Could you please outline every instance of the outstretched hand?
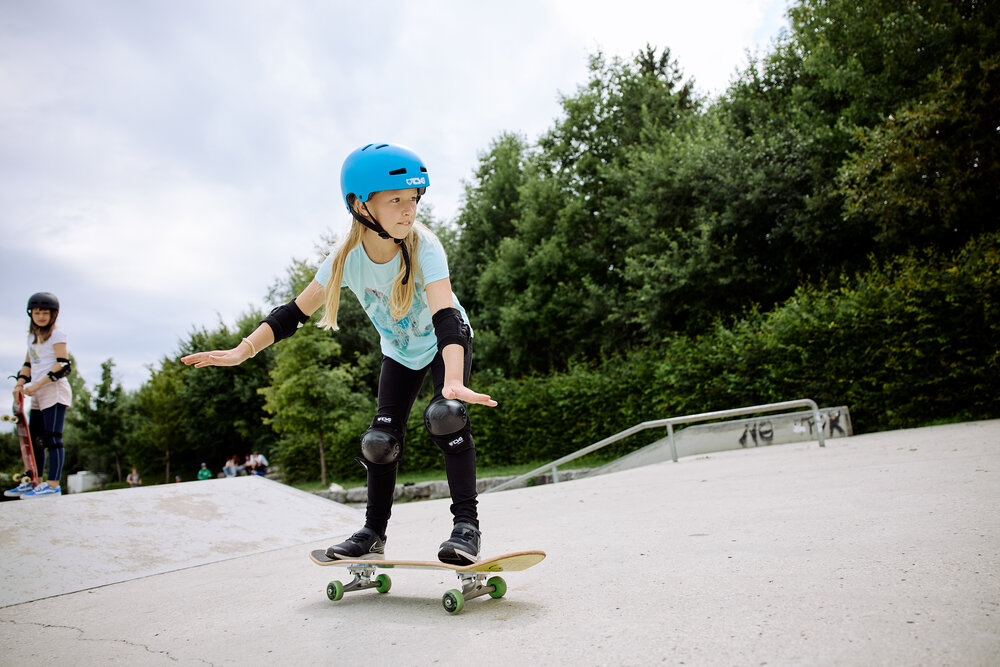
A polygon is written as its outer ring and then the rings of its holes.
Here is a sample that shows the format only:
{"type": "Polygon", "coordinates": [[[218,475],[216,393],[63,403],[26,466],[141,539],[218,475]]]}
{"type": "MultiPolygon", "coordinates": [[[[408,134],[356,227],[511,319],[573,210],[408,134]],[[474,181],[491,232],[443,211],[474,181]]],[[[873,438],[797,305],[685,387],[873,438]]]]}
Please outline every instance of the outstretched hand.
{"type": "Polygon", "coordinates": [[[247,359],[250,355],[248,347],[242,343],[236,347],[229,350],[217,350],[206,352],[199,352],[191,354],[181,358],[180,361],[187,365],[193,365],[197,368],[208,366],[233,366],[238,365],[247,359]]]}
{"type": "Polygon", "coordinates": [[[457,383],[455,384],[446,384],[442,391],[442,396],[447,399],[456,399],[467,403],[480,404],[490,407],[494,407],[498,405],[497,401],[493,400],[489,395],[478,393],[468,388],[461,384],[457,383]]]}

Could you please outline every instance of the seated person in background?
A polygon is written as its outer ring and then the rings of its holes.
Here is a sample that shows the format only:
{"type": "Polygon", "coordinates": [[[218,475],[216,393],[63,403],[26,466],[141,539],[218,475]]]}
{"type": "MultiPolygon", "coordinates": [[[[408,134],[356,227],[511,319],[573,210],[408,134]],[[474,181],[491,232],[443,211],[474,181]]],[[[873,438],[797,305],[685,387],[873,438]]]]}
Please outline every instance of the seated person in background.
{"type": "Polygon", "coordinates": [[[250,458],[250,468],[251,474],[260,475],[265,475],[267,472],[268,461],[263,455],[255,451],[250,458]]]}

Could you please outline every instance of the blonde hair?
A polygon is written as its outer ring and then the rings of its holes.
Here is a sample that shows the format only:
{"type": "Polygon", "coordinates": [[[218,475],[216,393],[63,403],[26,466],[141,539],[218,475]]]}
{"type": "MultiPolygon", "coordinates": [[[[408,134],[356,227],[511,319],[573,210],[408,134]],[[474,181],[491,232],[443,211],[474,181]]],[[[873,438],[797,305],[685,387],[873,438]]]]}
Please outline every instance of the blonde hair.
{"type": "MultiPolygon", "coordinates": [[[[422,279],[418,258],[419,239],[421,234],[433,234],[424,224],[415,221],[410,231],[403,241],[411,262],[411,275],[406,285],[402,284],[406,271],[405,263],[401,259],[399,269],[392,284],[389,302],[391,316],[397,320],[402,319],[410,311],[417,289],[417,285],[422,279]]],[[[317,325],[322,328],[338,330],[337,315],[339,307],[344,269],[347,257],[362,241],[367,228],[353,218],[351,225],[346,236],[335,250],[332,263],[331,275],[325,287],[325,306],[323,315],[317,325]]],[[[352,197],[352,206],[357,201],[352,197]]]]}

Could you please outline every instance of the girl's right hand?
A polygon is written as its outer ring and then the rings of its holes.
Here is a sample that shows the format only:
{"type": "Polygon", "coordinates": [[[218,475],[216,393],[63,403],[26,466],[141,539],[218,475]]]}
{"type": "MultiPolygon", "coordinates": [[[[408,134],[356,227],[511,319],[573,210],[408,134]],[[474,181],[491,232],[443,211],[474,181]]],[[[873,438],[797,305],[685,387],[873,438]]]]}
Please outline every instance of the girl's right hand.
{"type": "Polygon", "coordinates": [[[199,352],[191,354],[181,358],[181,362],[187,365],[193,365],[197,368],[208,366],[233,366],[238,365],[251,356],[249,347],[241,342],[238,346],[229,350],[217,350],[206,352],[199,352]]]}
{"type": "Polygon", "coordinates": [[[472,390],[459,383],[450,382],[446,381],[442,391],[442,396],[447,399],[454,399],[463,401],[467,403],[479,404],[490,407],[495,407],[499,404],[488,395],[479,393],[472,390]]]}

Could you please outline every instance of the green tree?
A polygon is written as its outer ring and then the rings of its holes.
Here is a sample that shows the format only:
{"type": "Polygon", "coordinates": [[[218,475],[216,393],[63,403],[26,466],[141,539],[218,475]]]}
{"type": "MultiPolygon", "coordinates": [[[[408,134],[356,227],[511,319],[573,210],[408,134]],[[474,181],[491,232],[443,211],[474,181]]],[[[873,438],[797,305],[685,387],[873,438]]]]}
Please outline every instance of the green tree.
{"type": "Polygon", "coordinates": [[[963,4],[932,0],[911,3],[806,0],[790,8],[791,26],[765,57],[755,58],[721,98],[692,122],[663,128],[643,143],[624,172],[633,185],[624,208],[633,219],[644,221],[649,231],[630,240],[626,267],[627,291],[617,320],[639,324],[645,341],[654,341],[656,332],[700,331],[719,316],[736,315],[752,307],[768,310],[805,284],[838,283],[840,277],[864,270],[871,252],[896,253],[934,243],[951,249],[997,224],[997,72],[996,3],[963,4]]]}
{"type": "Polygon", "coordinates": [[[500,308],[504,302],[503,295],[493,293],[492,283],[483,286],[480,293],[480,279],[483,269],[495,262],[502,241],[516,235],[516,222],[520,216],[520,189],[525,181],[525,171],[530,153],[526,140],[519,135],[504,133],[491,142],[489,149],[480,156],[473,182],[465,184],[464,199],[457,218],[458,237],[448,255],[453,289],[470,315],[475,333],[477,364],[490,367],[505,363],[506,351],[497,336],[500,320],[500,308]]]}
{"type": "Polygon", "coordinates": [[[649,46],[630,61],[593,56],[590,63],[590,80],[575,93],[562,99],[564,118],[539,140],[538,148],[525,163],[514,228],[497,246],[495,260],[482,269],[477,292],[482,313],[498,341],[502,340],[504,354],[491,355],[509,372],[520,373],[563,368],[576,353],[592,357],[628,345],[630,330],[608,326],[622,296],[628,239],[637,223],[621,216],[622,201],[633,185],[622,178],[622,167],[649,134],[661,128],[673,127],[697,109],[692,82],[682,83],[682,74],[666,49],[658,53],[649,46]]]}
{"type": "Polygon", "coordinates": [[[163,472],[163,483],[173,482],[171,459],[182,460],[190,458],[194,453],[195,444],[186,439],[183,425],[190,408],[181,397],[183,385],[184,366],[175,359],[163,358],[159,370],[151,370],[150,377],[135,394],[130,420],[130,438],[127,451],[130,465],[136,466],[141,474],[149,478],[152,471],[163,472]]]}
{"type": "Polygon", "coordinates": [[[281,342],[275,354],[275,365],[270,374],[271,384],[259,390],[266,400],[264,408],[270,416],[264,420],[280,436],[272,454],[275,464],[279,465],[286,480],[315,479],[318,472],[324,487],[327,483],[328,459],[339,466],[345,461],[352,461],[358,435],[356,416],[371,411],[371,400],[357,390],[359,383],[353,375],[351,365],[342,363],[341,348],[330,333],[307,325],[294,336],[281,342]]]}
{"type": "MultiPolygon", "coordinates": [[[[185,441],[195,447],[195,452],[183,452],[183,458],[173,457],[172,465],[176,471],[194,471],[203,460],[211,470],[219,471],[227,458],[256,451],[268,454],[275,439],[273,431],[263,421],[263,398],[257,391],[269,383],[268,375],[273,365],[273,348],[267,348],[237,367],[182,367],[180,396],[186,407],[183,428],[185,441]]],[[[178,358],[195,351],[232,348],[240,344],[241,339],[257,327],[264,316],[260,311],[243,314],[232,329],[222,322],[212,332],[205,329],[193,331],[180,347],[178,358]]]]}
{"type": "Polygon", "coordinates": [[[449,265],[455,290],[466,309],[479,313],[483,302],[475,290],[482,267],[493,261],[501,240],[515,234],[515,222],[519,216],[520,188],[524,180],[524,171],[529,153],[526,140],[520,135],[505,132],[491,142],[489,149],[480,155],[473,182],[465,184],[463,202],[456,220],[460,233],[454,252],[449,254],[449,265]]]}
{"type": "Polygon", "coordinates": [[[126,416],[128,409],[128,399],[120,383],[115,382],[113,373],[114,361],[109,359],[101,364],[101,381],[95,386],[90,403],[77,403],[74,410],[69,412],[67,420],[74,426],[74,443],[78,450],[81,464],[89,470],[114,474],[118,482],[122,481],[122,460],[126,445],[126,416]]]}
{"type": "Polygon", "coordinates": [[[19,441],[15,430],[4,428],[0,435],[0,471],[9,472],[20,472],[23,467],[20,452],[19,441]]]}
{"type": "MultiPolygon", "coordinates": [[[[816,155],[826,165],[823,170],[824,188],[805,193],[814,203],[819,193],[838,210],[829,212],[820,221],[835,231],[834,241],[864,251],[900,253],[934,244],[954,250],[979,233],[997,228],[998,152],[997,146],[998,52],[1000,48],[1000,5],[995,2],[954,2],[950,0],[917,0],[901,3],[890,0],[803,0],[788,11],[791,20],[790,47],[798,56],[797,81],[786,91],[793,106],[821,118],[825,134],[840,137],[827,156],[816,155]]],[[[841,267],[850,271],[862,269],[865,252],[857,252],[841,267]]],[[[822,233],[823,224],[811,226],[810,234],[822,233]]]]}
{"type": "Polygon", "coordinates": [[[859,148],[841,166],[838,181],[845,199],[844,218],[872,223],[879,246],[897,252],[912,246],[933,244],[946,248],[956,247],[976,235],[997,228],[1000,212],[1000,155],[997,110],[1000,106],[1000,25],[996,3],[988,3],[974,13],[980,21],[952,16],[959,37],[955,48],[924,81],[923,94],[898,106],[877,124],[859,131],[859,148]],[[984,16],[987,7],[995,8],[991,16],[984,16]]]}

